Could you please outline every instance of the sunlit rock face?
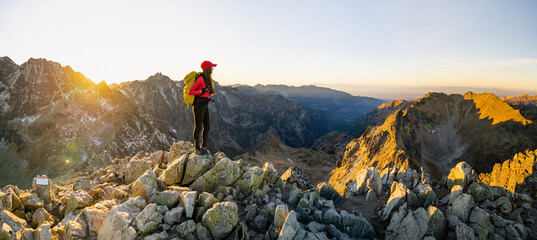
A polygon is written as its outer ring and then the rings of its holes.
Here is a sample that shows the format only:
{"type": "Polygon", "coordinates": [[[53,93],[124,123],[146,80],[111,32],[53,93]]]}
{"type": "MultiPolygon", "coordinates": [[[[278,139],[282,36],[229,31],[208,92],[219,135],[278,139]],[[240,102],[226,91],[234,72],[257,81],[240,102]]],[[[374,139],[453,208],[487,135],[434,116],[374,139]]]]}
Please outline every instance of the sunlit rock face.
{"type": "Polygon", "coordinates": [[[385,169],[397,167],[421,168],[433,178],[439,179],[448,174],[450,169],[463,160],[470,165],[477,173],[488,172],[492,171],[493,163],[499,163],[511,157],[516,153],[535,148],[537,138],[535,125],[506,103],[492,94],[475,94],[470,92],[464,95],[448,95],[441,93],[430,93],[422,98],[406,104],[387,117],[382,124],[370,127],[360,138],[355,139],[348,144],[342,166],[333,172],[329,182],[342,194],[347,183],[353,180],[360,169],[370,166],[374,166],[381,172],[385,169]]]}

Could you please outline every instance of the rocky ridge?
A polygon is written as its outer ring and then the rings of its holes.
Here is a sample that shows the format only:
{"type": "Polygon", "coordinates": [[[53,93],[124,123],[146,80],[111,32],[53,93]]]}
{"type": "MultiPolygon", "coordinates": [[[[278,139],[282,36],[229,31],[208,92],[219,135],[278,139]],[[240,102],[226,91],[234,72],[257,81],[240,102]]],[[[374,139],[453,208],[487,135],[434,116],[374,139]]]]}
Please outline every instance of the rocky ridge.
{"type": "MultiPolygon", "coordinates": [[[[0,192],[0,239],[492,239],[536,239],[537,209],[534,205],[537,186],[524,193],[514,193],[502,187],[489,185],[479,181],[476,173],[466,162],[460,162],[440,181],[435,181],[426,173],[403,167],[380,173],[374,167],[363,169],[341,195],[330,183],[322,182],[312,189],[308,184],[308,177],[300,167],[293,167],[280,175],[271,163],[265,163],[263,167],[251,166],[241,159],[233,161],[220,152],[209,158],[198,158],[190,142],[175,142],[169,150],[146,153],[114,160],[113,164],[89,175],[54,183],[45,176],[36,176],[31,190],[22,190],[12,185],[5,186],[0,192]]],[[[529,152],[516,158],[526,157],[537,152],[529,152]]]]}
{"type": "Polygon", "coordinates": [[[112,165],[96,171],[89,175],[54,183],[45,176],[36,176],[32,190],[22,190],[12,185],[5,186],[0,193],[0,239],[277,239],[330,239],[374,238],[377,233],[364,217],[335,208],[343,199],[329,184],[324,183],[313,189],[301,189],[305,177],[299,168],[291,169],[281,177],[270,162],[261,167],[250,167],[244,160],[232,161],[222,153],[217,153],[211,158],[201,158],[194,154],[193,145],[189,142],[175,142],[169,150],[150,153],[140,153],[133,157],[115,159],[112,165]]]}

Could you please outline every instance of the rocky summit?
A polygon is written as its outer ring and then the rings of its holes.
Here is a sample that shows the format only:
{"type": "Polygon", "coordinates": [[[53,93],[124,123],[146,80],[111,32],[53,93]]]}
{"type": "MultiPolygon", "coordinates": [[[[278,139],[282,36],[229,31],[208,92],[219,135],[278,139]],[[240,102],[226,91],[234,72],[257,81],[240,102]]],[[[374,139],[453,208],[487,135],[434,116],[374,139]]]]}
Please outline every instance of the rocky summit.
{"type": "Polygon", "coordinates": [[[263,167],[251,166],[241,159],[233,161],[220,152],[209,158],[202,158],[194,154],[194,146],[189,142],[175,142],[169,150],[150,153],[140,153],[135,156],[114,160],[110,166],[97,170],[90,174],[55,183],[45,175],[35,176],[32,189],[22,190],[13,185],[7,185],[0,192],[0,239],[332,239],[378,238],[377,232],[367,219],[359,214],[343,210],[339,207],[343,198],[330,184],[324,183],[312,188],[307,187],[308,176],[299,168],[290,168],[282,178],[271,163],[265,163],[263,167]]]}
{"type": "Polygon", "coordinates": [[[328,181],[312,187],[308,184],[309,178],[301,167],[292,167],[281,175],[269,161],[263,167],[251,166],[241,159],[231,161],[222,151],[209,158],[199,158],[191,142],[175,142],[169,150],[138,154],[134,157],[116,158],[111,165],[87,175],[53,183],[46,175],[35,176],[32,189],[22,190],[13,185],[7,185],[0,192],[0,239],[531,239],[536,237],[537,209],[534,205],[537,192],[537,186],[524,186],[525,193],[515,192],[505,188],[505,184],[523,178],[535,181],[536,152],[521,153],[500,166],[518,163],[527,168],[507,175],[512,177],[506,179],[495,170],[486,176],[478,176],[469,164],[460,161],[440,182],[432,180],[428,174],[403,167],[382,174],[374,167],[363,169],[341,195],[328,181]]]}

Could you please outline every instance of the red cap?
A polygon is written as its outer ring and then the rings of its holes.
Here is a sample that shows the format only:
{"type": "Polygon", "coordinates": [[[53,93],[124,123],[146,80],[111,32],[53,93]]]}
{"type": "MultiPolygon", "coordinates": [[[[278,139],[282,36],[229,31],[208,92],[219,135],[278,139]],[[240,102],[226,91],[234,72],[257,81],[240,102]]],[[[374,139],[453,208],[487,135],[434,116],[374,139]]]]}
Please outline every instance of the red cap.
{"type": "Polygon", "coordinates": [[[210,67],[216,67],[217,65],[218,64],[214,64],[209,61],[204,61],[203,63],[202,61],[201,68],[204,69],[210,67]]]}

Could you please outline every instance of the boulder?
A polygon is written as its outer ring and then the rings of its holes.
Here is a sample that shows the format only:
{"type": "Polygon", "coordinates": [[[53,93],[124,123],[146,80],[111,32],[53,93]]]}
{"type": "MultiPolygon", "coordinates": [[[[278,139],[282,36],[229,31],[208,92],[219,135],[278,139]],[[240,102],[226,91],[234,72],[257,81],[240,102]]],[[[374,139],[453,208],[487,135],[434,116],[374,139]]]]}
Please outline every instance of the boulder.
{"type": "Polygon", "coordinates": [[[197,192],[195,191],[185,191],[181,193],[181,198],[185,212],[187,218],[192,218],[194,212],[196,200],[196,196],[197,192]]]}
{"type": "Polygon", "coordinates": [[[90,178],[86,176],[82,177],[79,177],[74,181],[73,186],[73,191],[75,191],[82,190],[87,192],[90,191],[90,178]]]}
{"type": "Polygon", "coordinates": [[[37,208],[39,209],[35,210],[32,216],[32,224],[37,227],[46,222],[50,222],[52,223],[54,222],[52,216],[43,208],[37,208]]]}
{"type": "Polygon", "coordinates": [[[471,209],[475,206],[475,203],[471,195],[464,193],[462,193],[454,200],[451,206],[448,206],[447,211],[447,215],[453,215],[463,222],[468,222],[468,220],[470,213],[471,209]]]}
{"type": "Polygon", "coordinates": [[[196,230],[196,235],[198,239],[212,239],[212,237],[210,232],[206,227],[205,228],[201,222],[198,222],[196,225],[195,232],[196,230]]]}
{"type": "Polygon", "coordinates": [[[477,180],[477,176],[473,169],[472,170],[471,166],[464,162],[459,162],[455,167],[451,169],[449,174],[446,179],[446,184],[448,188],[449,189],[450,189],[455,185],[459,185],[463,188],[468,184],[469,184],[477,180]]]}
{"type": "Polygon", "coordinates": [[[461,223],[457,225],[455,229],[456,237],[457,240],[474,240],[476,239],[475,232],[472,228],[468,227],[466,224],[462,223],[461,223]]]}
{"type": "Polygon", "coordinates": [[[259,194],[259,190],[258,192],[260,186],[263,181],[265,173],[262,169],[256,166],[254,166],[247,171],[235,182],[234,187],[235,188],[236,188],[239,193],[241,193],[246,196],[252,195],[256,196],[259,194]]]}
{"type": "Polygon", "coordinates": [[[77,222],[76,220],[67,222],[66,227],[65,225],[63,236],[67,239],[85,239],[87,235],[87,224],[84,219],[79,218],[77,222]]]}
{"type": "Polygon", "coordinates": [[[48,223],[45,223],[36,228],[35,232],[33,233],[34,237],[33,239],[36,240],[48,240],[52,239],[52,236],[50,223],[46,222],[48,223]]]}
{"type": "Polygon", "coordinates": [[[97,238],[98,240],[113,239],[135,239],[137,236],[136,230],[130,226],[131,222],[139,215],[146,205],[146,201],[140,197],[136,198],[132,198],[120,205],[114,206],[107,215],[99,231],[97,238]]]}
{"type": "Polygon", "coordinates": [[[478,207],[474,207],[469,217],[470,226],[475,232],[479,239],[487,239],[490,232],[494,232],[494,226],[491,221],[490,215],[484,210],[478,207]]]}
{"type": "Polygon", "coordinates": [[[238,163],[227,158],[222,158],[217,162],[215,166],[208,171],[203,174],[202,177],[197,178],[190,186],[191,189],[200,192],[206,191],[209,192],[214,192],[218,187],[223,186],[229,186],[233,184],[241,175],[241,171],[240,167],[238,163]]]}
{"type": "Polygon", "coordinates": [[[82,213],[87,221],[89,233],[90,236],[97,236],[102,225],[107,215],[107,213],[97,208],[93,207],[87,207],[82,210],[82,213]]]}
{"type": "Polygon", "coordinates": [[[177,206],[178,203],[180,199],[180,193],[176,191],[172,191],[166,190],[168,191],[161,192],[157,192],[151,196],[150,200],[149,198],[149,203],[155,203],[159,205],[164,205],[168,207],[170,209],[176,206],[177,206]]]}
{"type": "Polygon", "coordinates": [[[65,215],[69,214],[68,213],[77,209],[84,208],[91,205],[92,203],[92,198],[87,192],[80,190],[79,191],[71,192],[67,201],[66,206],[65,215]]]}
{"type": "Polygon", "coordinates": [[[273,225],[276,230],[277,228],[277,232],[279,232],[283,226],[284,223],[289,212],[288,206],[284,204],[280,205],[277,205],[275,211],[274,216],[274,220],[273,225]]]}
{"type": "Polygon", "coordinates": [[[158,211],[158,206],[154,203],[147,205],[144,209],[135,219],[135,224],[138,230],[143,234],[153,233],[153,232],[157,230],[159,224],[161,224],[163,219],[162,218],[158,211]]]}
{"type": "Polygon", "coordinates": [[[22,235],[27,225],[26,221],[18,217],[12,213],[6,210],[3,210],[0,215],[0,236],[7,236],[6,240],[7,239],[18,239],[22,238],[22,235]]]}
{"type": "Polygon", "coordinates": [[[185,165],[188,159],[188,154],[185,154],[180,157],[175,159],[170,163],[168,165],[161,178],[165,183],[166,185],[170,185],[178,183],[180,183],[183,177],[184,173],[185,165]]]}
{"type": "Polygon", "coordinates": [[[13,211],[12,200],[12,198],[11,193],[7,194],[1,191],[0,192],[0,211],[6,210],[9,211],[13,211]]]}
{"type": "Polygon", "coordinates": [[[367,193],[369,189],[374,190],[377,195],[382,193],[382,180],[378,171],[374,167],[370,167],[365,169],[360,170],[356,175],[353,181],[348,184],[346,192],[347,197],[351,197],[367,193]]]}
{"type": "Polygon", "coordinates": [[[346,211],[342,210],[340,214],[341,216],[341,226],[343,227],[343,231],[351,237],[356,238],[376,238],[376,233],[373,227],[364,217],[360,216],[356,216],[352,214],[347,213],[346,211]]]}
{"type": "Polygon", "coordinates": [[[323,222],[326,224],[332,224],[336,226],[336,227],[341,226],[341,222],[342,218],[338,211],[335,209],[328,209],[323,215],[323,222]]]}
{"type": "Polygon", "coordinates": [[[281,178],[285,183],[290,184],[297,183],[300,188],[305,189],[309,189],[309,185],[308,183],[310,179],[310,178],[305,172],[303,168],[299,166],[294,166],[290,168],[287,171],[282,174],[281,178]]]}
{"type": "Polygon", "coordinates": [[[266,162],[263,166],[263,171],[265,172],[265,176],[263,181],[268,184],[273,184],[278,185],[279,181],[281,183],[283,183],[283,182],[279,174],[275,168],[274,167],[272,163],[268,162],[266,162]]]}
{"type": "Polygon", "coordinates": [[[418,184],[414,190],[415,191],[420,202],[419,203],[420,206],[427,207],[432,205],[436,205],[437,197],[436,193],[433,191],[432,187],[428,184],[418,184]]]}
{"type": "Polygon", "coordinates": [[[172,209],[164,214],[164,220],[166,224],[173,225],[176,223],[178,223],[182,222],[183,218],[184,209],[182,206],[178,206],[178,207],[172,209]]]}
{"type": "Polygon", "coordinates": [[[323,199],[333,200],[333,202],[337,204],[341,202],[343,199],[343,198],[331,184],[327,182],[323,182],[317,185],[318,192],[320,197],[325,198],[323,199]]]}
{"type": "Polygon", "coordinates": [[[46,175],[41,175],[43,176],[37,176],[33,178],[32,186],[38,198],[42,200],[47,204],[52,202],[53,199],[54,201],[54,194],[52,182],[46,175]]]}
{"type": "Polygon", "coordinates": [[[129,184],[134,182],[148,170],[151,170],[151,162],[148,161],[144,159],[139,159],[135,157],[133,157],[129,162],[125,170],[125,184],[129,184]]]}
{"type": "Polygon", "coordinates": [[[293,240],[298,231],[301,229],[300,225],[297,219],[297,214],[295,211],[291,211],[287,216],[285,221],[279,234],[278,240],[293,240]]]}
{"type": "Polygon", "coordinates": [[[238,208],[235,202],[222,202],[221,203],[217,203],[211,208],[203,215],[202,220],[203,225],[209,229],[213,237],[219,239],[223,238],[229,234],[237,224],[239,219],[238,212],[238,208]]]}
{"type": "Polygon", "coordinates": [[[147,201],[157,190],[157,181],[155,176],[152,170],[150,169],[149,169],[134,182],[131,186],[131,192],[133,197],[141,197],[145,199],[147,201]]]}
{"type": "Polygon", "coordinates": [[[188,158],[182,181],[182,185],[188,185],[190,184],[209,170],[214,166],[214,163],[208,158],[202,158],[200,157],[194,153],[192,153],[188,158]]]}
{"type": "Polygon", "coordinates": [[[32,193],[29,197],[25,204],[25,209],[30,211],[35,210],[39,208],[43,208],[44,206],[44,201],[39,198],[38,197],[35,193],[32,193]]]}
{"type": "Polygon", "coordinates": [[[195,239],[196,223],[192,220],[188,220],[184,222],[183,222],[177,226],[176,230],[182,238],[187,239],[195,239]]]}
{"type": "Polygon", "coordinates": [[[383,220],[387,220],[390,216],[390,215],[393,210],[398,208],[403,205],[406,201],[407,192],[408,192],[405,185],[401,183],[394,181],[391,188],[392,189],[390,197],[387,202],[386,206],[383,208],[382,213],[382,218],[383,220]]]}

